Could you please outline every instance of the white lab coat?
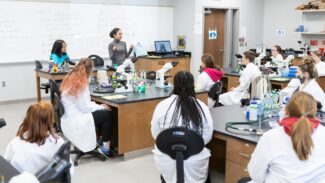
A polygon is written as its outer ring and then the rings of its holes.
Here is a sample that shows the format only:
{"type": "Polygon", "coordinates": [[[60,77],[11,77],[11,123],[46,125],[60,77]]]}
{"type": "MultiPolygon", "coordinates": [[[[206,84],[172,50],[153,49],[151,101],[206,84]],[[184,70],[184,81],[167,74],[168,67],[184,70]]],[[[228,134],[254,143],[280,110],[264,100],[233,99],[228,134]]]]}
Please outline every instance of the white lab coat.
{"type": "MultiPolygon", "coordinates": [[[[280,68],[284,66],[285,64],[283,57],[281,54],[279,54],[275,57],[272,56],[271,58],[272,60],[277,66],[278,67],[280,68]]],[[[272,66],[271,63],[272,62],[267,62],[265,65],[265,67],[270,67],[272,66]]]]}
{"type": "Polygon", "coordinates": [[[287,87],[280,92],[281,99],[282,98],[285,96],[287,96],[291,97],[291,96],[298,88],[299,86],[299,91],[302,91],[307,93],[311,95],[315,98],[316,101],[320,102],[323,106],[322,111],[325,111],[325,93],[316,81],[315,79],[310,80],[308,84],[305,86],[300,83],[299,79],[292,79],[289,83],[287,87]]]}
{"type": "Polygon", "coordinates": [[[263,183],[325,183],[325,140],[325,128],[321,124],[314,132],[312,135],[314,146],[312,153],[306,161],[300,161],[297,156],[292,146],[291,137],[286,134],[283,127],[278,127],[267,132],[260,139],[248,165],[249,174],[253,181],[250,182],[263,183]]]}
{"type": "Polygon", "coordinates": [[[325,62],[321,61],[319,62],[316,64],[315,64],[318,74],[319,77],[324,76],[325,76],[325,62]]]}
{"type": "Polygon", "coordinates": [[[15,176],[14,177],[10,179],[9,183],[39,183],[38,179],[34,175],[27,172],[24,172],[19,175],[15,176]]]}
{"type": "MultiPolygon", "coordinates": [[[[195,155],[184,161],[184,167],[185,183],[205,183],[208,173],[209,157],[211,156],[210,151],[205,147],[199,154],[195,155]]],[[[156,146],[153,152],[156,166],[164,178],[167,183],[176,183],[176,162],[167,155],[158,150],[156,146]]],[[[155,110],[153,116],[151,124],[151,131],[154,139],[156,139],[159,133],[164,130],[164,119],[166,115],[168,109],[177,95],[172,95],[172,96],[164,100],[157,105],[155,110]]],[[[213,123],[211,115],[208,107],[202,102],[198,100],[199,103],[206,117],[206,121],[204,119],[202,136],[205,144],[207,144],[211,140],[213,131],[213,123]]],[[[165,127],[169,127],[173,112],[175,108],[175,102],[171,107],[167,115],[165,127]]],[[[181,120],[179,124],[181,126],[181,120]]]]}
{"type": "Polygon", "coordinates": [[[63,92],[61,98],[62,102],[64,106],[65,112],[61,119],[61,127],[64,135],[79,149],[84,152],[88,152],[96,148],[96,134],[94,120],[92,114],[92,112],[99,110],[104,110],[104,106],[96,104],[95,102],[91,102],[90,94],[88,86],[76,97],[74,97],[67,95],[67,92],[63,92]]]}
{"type": "Polygon", "coordinates": [[[52,136],[49,136],[46,140],[44,144],[40,146],[35,143],[31,143],[24,140],[20,139],[20,137],[16,137],[12,140],[10,142],[7,146],[4,156],[5,159],[18,170],[21,172],[27,172],[33,174],[35,174],[47,165],[52,159],[54,155],[64,143],[64,140],[61,138],[56,139],[52,136]]]}
{"type": "MultiPolygon", "coordinates": [[[[202,90],[206,90],[209,91],[210,89],[215,83],[206,72],[201,72],[203,73],[199,74],[196,84],[196,89],[202,90]]],[[[209,97],[208,98],[208,106],[209,108],[213,108],[213,106],[215,103],[215,101],[209,97]]]]}
{"type": "Polygon", "coordinates": [[[220,103],[226,106],[230,105],[239,104],[240,104],[240,101],[249,88],[251,82],[259,76],[261,75],[261,73],[258,67],[254,64],[253,63],[249,63],[243,71],[239,79],[240,85],[234,89],[234,91],[230,91],[221,95],[220,94],[219,103],[220,103]]]}

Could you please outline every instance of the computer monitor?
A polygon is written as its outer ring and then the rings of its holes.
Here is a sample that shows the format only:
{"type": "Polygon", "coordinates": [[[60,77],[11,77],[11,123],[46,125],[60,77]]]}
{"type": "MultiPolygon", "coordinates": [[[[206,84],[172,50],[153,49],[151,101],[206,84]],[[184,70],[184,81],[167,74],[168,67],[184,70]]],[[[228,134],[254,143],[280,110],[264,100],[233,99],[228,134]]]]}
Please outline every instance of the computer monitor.
{"type": "Polygon", "coordinates": [[[171,42],[167,40],[163,41],[155,41],[155,45],[156,53],[161,54],[163,54],[172,53],[171,42]]]}

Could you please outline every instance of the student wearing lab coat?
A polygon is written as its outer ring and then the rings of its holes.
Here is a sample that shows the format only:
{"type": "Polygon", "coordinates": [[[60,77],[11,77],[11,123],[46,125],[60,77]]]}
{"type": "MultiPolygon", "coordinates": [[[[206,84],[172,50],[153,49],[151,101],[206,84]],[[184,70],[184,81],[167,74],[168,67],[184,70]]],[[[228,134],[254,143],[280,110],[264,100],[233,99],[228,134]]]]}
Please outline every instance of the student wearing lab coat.
{"type": "Polygon", "coordinates": [[[88,83],[88,78],[92,72],[93,62],[90,58],[84,58],[76,66],[65,78],[62,83],[60,89],[61,93],[61,98],[65,111],[65,112],[61,119],[61,127],[64,135],[78,148],[83,152],[87,152],[96,149],[96,133],[95,126],[98,127],[102,137],[103,144],[99,146],[97,150],[107,158],[112,156],[112,152],[110,146],[110,141],[112,134],[112,116],[110,107],[106,105],[99,105],[91,101],[88,83]]]}
{"type": "MultiPolygon", "coordinates": [[[[170,97],[162,101],[156,106],[151,123],[151,131],[154,139],[156,139],[159,133],[165,129],[176,126],[182,126],[195,131],[202,136],[205,144],[206,144],[212,139],[213,123],[209,108],[195,97],[194,82],[193,76],[190,72],[184,71],[179,71],[174,78],[174,88],[170,97]]],[[[203,183],[207,180],[210,151],[205,147],[199,154],[195,155],[184,161],[184,173],[185,183],[203,183]]],[[[176,162],[167,155],[163,153],[156,147],[153,151],[156,166],[164,179],[167,183],[176,183],[176,162]]]]}
{"type": "Polygon", "coordinates": [[[311,53],[312,58],[315,60],[315,65],[318,73],[318,77],[325,76],[325,61],[324,63],[321,59],[322,55],[320,51],[315,51],[311,53]]]}
{"type": "Polygon", "coordinates": [[[69,55],[67,53],[67,45],[65,41],[61,40],[56,40],[54,43],[51,51],[50,60],[52,60],[55,64],[62,65],[65,61],[70,60],[69,55]]]}
{"type": "MultiPolygon", "coordinates": [[[[273,63],[277,65],[275,66],[282,67],[284,66],[284,60],[282,54],[281,55],[282,50],[280,46],[278,45],[276,45],[272,47],[271,52],[271,58],[273,63]]],[[[265,65],[265,67],[270,67],[272,66],[271,62],[267,62],[265,65]]]]}
{"type": "Polygon", "coordinates": [[[303,59],[303,64],[298,66],[298,70],[297,75],[299,79],[292,79],[289,83],[287,87],[281,91],[280,95],[286,95],[290,97],[295,91],[303,91],[310,94],[311,95],[315,98],[315,100],[319,102],[322,106],[321,110],[325,111],[325,94],[324,92],[315,79],[316,77],[317,79],[317,70],[314,63],[315,62],[312,57],[307,57],[303,59]]]}
{"type": "Polygon", "coordinates": [[[316,116],[316,110],[317,106],[316,102],[312,96],[304,92],[297,92],[291,98],[285,108],[286,116],[280,123],[281,126],[273,129],[265,133],[260,139],[251,157],[248,167],[249,174],[253,181],[251,182],[262,183],[286,183],[290,182],[299,183],[323,183],[325,179],[325,160],[324,156],[325,152],[325,127],[321,125],[319,120],[316,116]]]}
{"type": "Polygon", "coordinates": [[[5,152],[4,157],[8,162],[21,172],[27,172],[34,175],[48,164],[52,159],[54,155],[64,143],[64,141],[59,135],[55,133],[53,120],[54,118],[54,113],[52,105],[49,103],[43,101],[32,105],[28,108],[26,116],[19,128],[17,135],[8,145],[5,152]]]}
{"type": "Polygon", "coordinates": [[[246,66],[241,75],[239,79],[239,83],[241,84],[235,88],[231,88],[228,92],[221,95],[220,94],[219,103],[226,106],[230,105],[239,104],[240,104],[240,102],[243,97],[249,88],[251,82],[259,76],[261,75],[261,73],[259,69],[254,63],[255,57],[254,53],[250,51],[247,51],[243,53],[242,64],[246,66]]]}
{"type": "MultiPolygon", "coordinates": [[[[199,75],[196,84],[196,88],[199,89],[210,90],[211,87],[222,78],[223,74],[224,74],[220,66],[219,66],[215,64],[213,56],[210,54],[204,54],[201,58],[201,65],[202,71],[199,75]]],[[[208,98],[208,104],[209,108],[212,108],[214,104],[214,101],[210,98],[208,98]]]]}

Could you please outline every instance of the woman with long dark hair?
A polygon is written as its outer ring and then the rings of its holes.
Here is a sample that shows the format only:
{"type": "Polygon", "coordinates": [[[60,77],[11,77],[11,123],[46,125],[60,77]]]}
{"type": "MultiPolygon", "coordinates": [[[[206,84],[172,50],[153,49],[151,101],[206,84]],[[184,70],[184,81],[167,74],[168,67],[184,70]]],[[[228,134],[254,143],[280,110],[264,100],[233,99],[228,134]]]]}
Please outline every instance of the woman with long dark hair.
{"type": "Polygon", "coordinates": [[[65,62],[64,61],[70,60],[70,59],[67,53],[66,48],[67,50],[67,45],[65,41],[61,40],[56,40],[53,45],[51,52],[50,59],[51,60],[56,64],[61,65],[65,62]]]}
{"type": "MultiPolygon", "coordinates": [[[[208,107],[202,102],[196,98],[194,87],[194,79],[192,73],[185,71],[179,71],[174,78],[174,88],[170,97],[164,100],[157,105],[152,119],[151,126],[152,135],[155,139],[161,131],[172,127],[181,126],[194,131],[202,136],[205,144],[206,144],[212,139],[213,125],[212,118],[208,107]]],[[[188,159],[184,162],[185,182],[192,182],[201,183],[205,182],[208,174],[208,168],[210,152],[206,147],[200,153],[188,159]]],[[[175,160],[172,160],[168,155],[164,154],[155,147],[154,154],[156,165],[166,182],[169,183],[176,182],[175,160]]]]}

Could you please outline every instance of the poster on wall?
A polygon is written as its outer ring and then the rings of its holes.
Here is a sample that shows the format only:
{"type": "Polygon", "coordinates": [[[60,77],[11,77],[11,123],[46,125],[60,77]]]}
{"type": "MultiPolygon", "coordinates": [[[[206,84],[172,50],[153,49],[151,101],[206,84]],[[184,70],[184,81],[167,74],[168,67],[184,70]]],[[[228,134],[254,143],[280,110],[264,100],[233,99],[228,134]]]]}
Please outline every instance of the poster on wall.
{"type": "Polygon", "coordinates": [[[186,37],[184,36],[179,36],[181,35],[177,36],[177,49],[183,51],[185,50],[186,46],[186,37]]]}
{"type": "Polygon", "coordinates": [[[214,29],[209,29],[208,36],[209,34],[209,40],[216,40],[217,38],[217,29],[216,28],[214,29]]]}

